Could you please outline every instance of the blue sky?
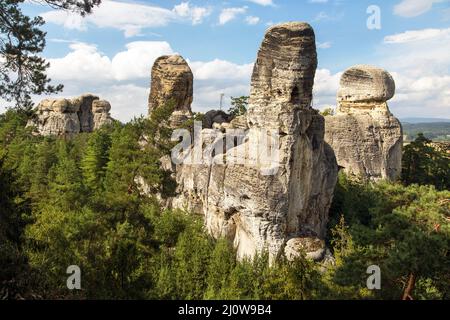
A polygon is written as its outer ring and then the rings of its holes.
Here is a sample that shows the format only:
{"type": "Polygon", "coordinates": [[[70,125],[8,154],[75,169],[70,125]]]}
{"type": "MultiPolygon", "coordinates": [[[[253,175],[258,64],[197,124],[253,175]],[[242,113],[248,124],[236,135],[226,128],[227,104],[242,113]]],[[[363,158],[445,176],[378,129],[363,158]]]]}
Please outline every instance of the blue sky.
{"type": "Polygon", "coordinates": [[[334,104],[340,75],[346,68],[356,64],[373,64],[387,69],[393,75],[397,85],[397,94],[389,104],[392,112],[400,117],[450,117],[450,0],[231,0],[225,1],[189,0],[149,1],[139,0],[104,0],[102,5],[86,18],[31,3],[24,5],[24,11],[31,15],[42,15],[46,21],[47,45],[44,55],[51,63],[49,74],[55,82],[63,83],[66,89],[60,96],[73,96],[86,92],[98,94],[112,103],[112,115],[124,122],[146,111],[151,66],[158,55],[179,53],[189,61],[195,77],[193,110],[200,111],[217,108],[221,92],[228,97],[248,94],[252,66],[265,31],[270,25],[287,21],[307,21],[315,28],[319,62],[315,84],[315,107],[320,108],[334,104]],[[367,10],[372,4],[380,9],[381,29],[369,29],[366,24],[369,17],[367,10]]]}

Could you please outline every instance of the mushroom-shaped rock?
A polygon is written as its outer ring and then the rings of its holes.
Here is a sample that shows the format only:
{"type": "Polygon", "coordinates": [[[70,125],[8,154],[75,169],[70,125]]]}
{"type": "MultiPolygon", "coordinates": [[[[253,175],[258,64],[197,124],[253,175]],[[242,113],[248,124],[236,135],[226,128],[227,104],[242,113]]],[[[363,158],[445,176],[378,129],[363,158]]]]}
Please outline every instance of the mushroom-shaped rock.
{"type": "Polygon", "coordinates": [[[348,174],[364,180],[379,180],[383,179],[394,180],[398,178],[401,172],[401,164],[403,137],[401,124],[392,114],[388,108],[387,101],[392,98],[395,92],[395,84],[393,78],[387,71],[373,66],[359,65],[348,69],[342,74],[337,101],[338,103],[336,115],[326,117],[326,128],[325,139],[333,148],[339,165],[348,174]]]}
{"type": "Polygon", "coordinates": [[[354,103],[363,102],[385,102],[391,99],[395,93],[395,83],[391,75],[386,71],[380,68],[368,65],[357,65],[346,70],[341,77],[340,84],[340,88],[338,92],[338,102],[342,104],[346,102],[354,103]]]}

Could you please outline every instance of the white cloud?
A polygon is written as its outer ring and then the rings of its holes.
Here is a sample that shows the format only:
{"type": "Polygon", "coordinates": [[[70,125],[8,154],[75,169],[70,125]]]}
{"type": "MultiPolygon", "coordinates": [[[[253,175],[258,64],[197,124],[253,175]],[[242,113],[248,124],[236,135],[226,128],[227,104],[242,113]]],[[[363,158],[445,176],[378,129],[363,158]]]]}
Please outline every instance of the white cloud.
{"type": "Polygon", "coordinates": [[[191,68],[194,74],[194,78],[197,80],[220,79],[234,80],[238,80],[244,78],[250,79],[251,73],[253,69],[253,63],[241,65],[235,64],[224,60],[217,59],[207,62],[194,62],[190,63],[191,68]]]}
{"type": "Polygon", "coordinates": [[[326,3],[329,1],[327,0],[309,0],[310,3],[326,3]]]}
{"type": "Polygon", "coordinates": [[[68,29],[73,29],[83,31],[87,31],[89,23],[101,28],[114,28],[123,31],[126,37],[132,37],[140,34],[143,29],[148,28],[165,26],[174,21],[188,21],[195,25],[201,23],[211,12],[210,7],[201,7],[191,6],[188,2],[184,2],[176,6],[171,10],[155,6],[140,4],[107,0],[102,3],[93,13],[83,18],[75,13],[59,10],[55,10],[44,13],[41,16],[48,22],[54,23],[63,26],[68,29]]]}
{"type": "Polygon", "coordinates": [[[184,2],[180,4],[175,6],[173,10],[178,16],[186,18],[187,17],[191,20],[193,25],[196,25],[202,23],[203,19],[211,14],[212,10],[210,7],[199,7],[191,6],[189,2],[184,2]]]}
{"type": "Polygon", "coordinates": [[[115,80],[129,80],[149,77],[151,67],[156,59],[160,56],[174,53],[169,43],[162,41],[139,41],[137,42],[132,42],[126,45],[127,50],[117,53],[112,60],[112,70],[115,80]]]}
{"type": "Polygon", "coordinates": [[[109,81],[114,81],[133,80],[148,77],[153,63],[159,56],[174,53],[170,46],[167,42],[159,41],[138,41],[126,44],[126,51],[119,52],[111,59],[98,51],[95,46],[83,43],[74,43],[69,46],[72,51],[68,53],[65,57],[56,59],[49,59],[50,65],[48,72],[50,78],[61,81],[81,81],[87,84],[93,83],[103,83],[109,81]]]}
{"type": "Polygon", "coordinates": [[[259,23],[260,22],[260,18],[255,16],[247,16],[245,20],[248,25],[255,25],[259,23]]]}
{"type": "Polygon", "coordinates": [[[328,41],[326,42],[321,42],[323,43],[319,42],[317,44],[317,48],[323,49],[327,49],[331,48],[332,44],[332,43],[328,41]]]}
{"type": "MultiPolygon", "coordinates": [[[[51,64],[48,73],[54,83],[63,83],[65,87],[63,93],[57,97],[72,97],[89,92],[97,95],[111,102],[113,117],[122,121],[128,121],[134,117],[147,113],[147,101],[149,92],[151,68],[156,58],[161,55],[174,53],[169,43],[160,41],[138,41],[128,43],[123,51],[119,52],[110,58],[99,50],[96,46],[84,43],[69,43],[70,52],[63,57],[48,60],[51,64]]],[[[194,95],[193,110],[198,111],[206,111],[219,106],[220,93],[225,93],[225,108],[228,108],[231,96],[249,95],[250,83],[253,64],[237,64],[223,60],[216,59],[211,61],[188,61],[194,74],[194,95]]],[[[35,102],[39,101],[45,97],[35,97],[35,102]]]]}
{"type": "Polygon", "coordinates": [[[388,36],[384,37],[384,42],[388,44],[403,43],[425,40],[434,38],[443,37],[450,35],[450,28],[446,29],[433,29],[429,29],[417,30],[412,31],[408,31],[401,33],[388,36]]]}
{"type": "Polygon", "coordinates": [[[221,11],[219,18],[219,25],[223,25],[235,19],[238,15],[245,14],[248,8],[246,7],[235,7],[233,8],[226,8],[221,11]]]}
{"type": "Polygon", "coordinates": [[[390,105],[394,112],[403,117],[408,116],[421,116],[450,117],[450,77],[448,73],[450,66],[450,29],[422,29],[424,30],[407,31],[403,33],[386,37],[380,53],[382,66],[391,72],[396,82],[396,93],[390,105]]]}
{"type": "Polygon", "coordinates": [[[342,72],[332,74],[330,70],[326,69],[317,69],[316,72],[313,92],[314,96],[314,108],[318,109],[322,109],[336,104],[336,97],[339,86],[339,83],[342,72]]]}
{"type": "Polygon", "coordinates": [[[196,62],[189,62],[194,75],[194,94],[193,109],[200,111],[207,111],[211,109],[218,108],[221,94],[225,93],[225,108],[228,108],[231,96],[236,96],[249,95],[251,76],[253,68],[253,63],[240,65],[224,60],[214,59],[216,60],[205,62],[198,61],[196,62]]]}
{"type": "MultiPolygon", "coordinates": [[[[50,66],[48,73],[53,83],[64,83],[64,92],[57,97],[72,97],[89,92],[97,95],[111,102],[112,108],[112,116],[122,121],[128,121],[135,116],[146,114],[151,68],[156,58],[162,55],[174,53],[169,44],[162,41],[139,41],[126,44],[126,50],[119,52],[111,58],[100,52],[96,46],[83,43],[73,43],[69,45],[71,50],[65,57],[54,59],[48,59],[50,66]]],[[[36,97],[34,101],[38,101],[44,97],[36,97]]]]}
{"type": "Polygon", "coordinates": [[[395,14],[400,16],[409,18],[418,16],[423,14],[427,12],[432,8],[433,4],[445,1],[446,0],[403,0],[395,6],[394,11],[395,14]]]}
{"type": "Polygon", "coordinates": [[[274,4],[273,0],[248,0],[248,1],[264,6],[273,6],[274,4]]]}
{"type": "Polygon", "coordinates": [[[86,82],[86,84],[93,83],[91,82],[103,83],[113,78],[113,75],[111,67],[111,60],[100,52],[98,51],[96,46],[83,43],[73,43],[69,45],[71,51],[65,57],[56,59],[49,59],[50,67],[48,70],[48,76],[56,82],[59,81],[63,82],[72,81],[86,82]]]}

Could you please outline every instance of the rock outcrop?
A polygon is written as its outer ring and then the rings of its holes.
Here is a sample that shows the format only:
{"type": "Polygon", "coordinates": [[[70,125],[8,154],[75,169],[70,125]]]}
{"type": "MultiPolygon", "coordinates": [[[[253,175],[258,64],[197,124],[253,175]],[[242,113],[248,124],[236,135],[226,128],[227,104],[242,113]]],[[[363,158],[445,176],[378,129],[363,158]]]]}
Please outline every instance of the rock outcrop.
{"type": "MultiPolygon", "coordinates": [[[[223,133],[218,130],[204,129],[199,133],[202,159],[201,163],[181,163],[175,167],[179,196],[173,200],[172,206],[184,208],[203,214],[208,231],[215,237],[225,237],[234,243],[239,257],[251,256],[266,249],[272,258],[284,253],[286,243],[290,243],[288,250],[289,256],[295,256],[295,251],[312,249],[311,255],[316,257],[323,252],[324,241],[328,214],[337,177],[337,164],[333,151],[324,140],[324,118],[315,110],[311,108],[312,91],[317,61],[314,30],[307,23],[286,23],[271,27],[267,32],[261,46],[253,72],[248,112],[245,119],[241,118],[230,127],[250,129],[223,133]],[[271,154],[268,162],[261,161],[261,148],[266,140],[275,141],[269,147],[271,154]],[[235,145],[221,147],[229,135],[234,135],[235,145]],[[315,245],[298,245],[302,243],[315,245]]],[[[196,158],[195,144],[180,157],[186,159],[196,158]]]]}
{"type": "Polygon", "coordinates": [[[207,112],[206,112],[204,116],[203,123],[203,128],[213,128],[214,123],[218,124],[227,123],[231,121],[232,120],[232,116],[221,110],[211,110],[207,112]]]}
{"type": "Polygon", "coordinates": [[[106,124],[110,124],[113,120],[109,114],[111,107],[108,101],[103,100],[99,100],[99,97],[90,94],[86,94],[79,97],[70,99],[63,98],[61,99],[45,99],[37,105],[35,118],[30,121],[26,126],[34,126],[38,134],[45,136],[51,135],[64,136],[71,136],[83,132],[91,132],[106,124]]]}
{"type": "Polygon", "coordinates": [[[401,164],[403,137],[401,124],[390,112],[387,103],[395,94],[395,84],[393,79],[387,71],[371,66],[359,65],[350,68],[342,74],[338,96],[336,115],[326,117],[326,129],[325,140],[333,147],[338,163],[346,173],[357,177],[376,181],[381,179],[394,180],[398,178],[401,172],[401,164]]]}
{"type": "Polygon", "coordinates": [[[149,114],[155,109],[167,103],[174,103],[174,111],[170,120],[172,125],[176,126],[184,122],[192,116],[191,105],[193,98],[193,75],[191,70],[184,58],[178,55],[172,55],[170,56],[162,56],[157,59],[152,67],[151,76],[151,88],[149,98],[148,108],[149,114]]]}

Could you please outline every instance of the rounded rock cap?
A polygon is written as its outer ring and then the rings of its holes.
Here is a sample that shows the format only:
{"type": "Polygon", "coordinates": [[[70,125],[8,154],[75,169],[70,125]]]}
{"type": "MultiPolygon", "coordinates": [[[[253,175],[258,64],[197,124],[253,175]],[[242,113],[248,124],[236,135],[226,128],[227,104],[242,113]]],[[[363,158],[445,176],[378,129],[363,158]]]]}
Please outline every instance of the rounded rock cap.
{"type": "Polygon", "coordinates": [[[109,102],[105,100],[94,100],[92,104],[92,112],[95,113],[109,112],[111,110],[111,106],[109,102]]]}
{"type": "Polygon", "coordinates": [[[281,23],[270,26],[266,31],[266,37],[271,35],[275,35],[279,37],[288,39],[294,37],[300,37],[298,36],[304,37],[306,36],[315,38],[314,30],[311,25],[305,22],[284,22],[286,23],[281,23]]]}
{"type": "Polygon", "coordinates": [[[346,70],[341,77],[340,82],[340,87],[338,93],[338,102],[385,102],[391,99],[395,93],[395,83],[391,75],[385,70],[374,66],[366,65],[356,65],[346,70]]]}

